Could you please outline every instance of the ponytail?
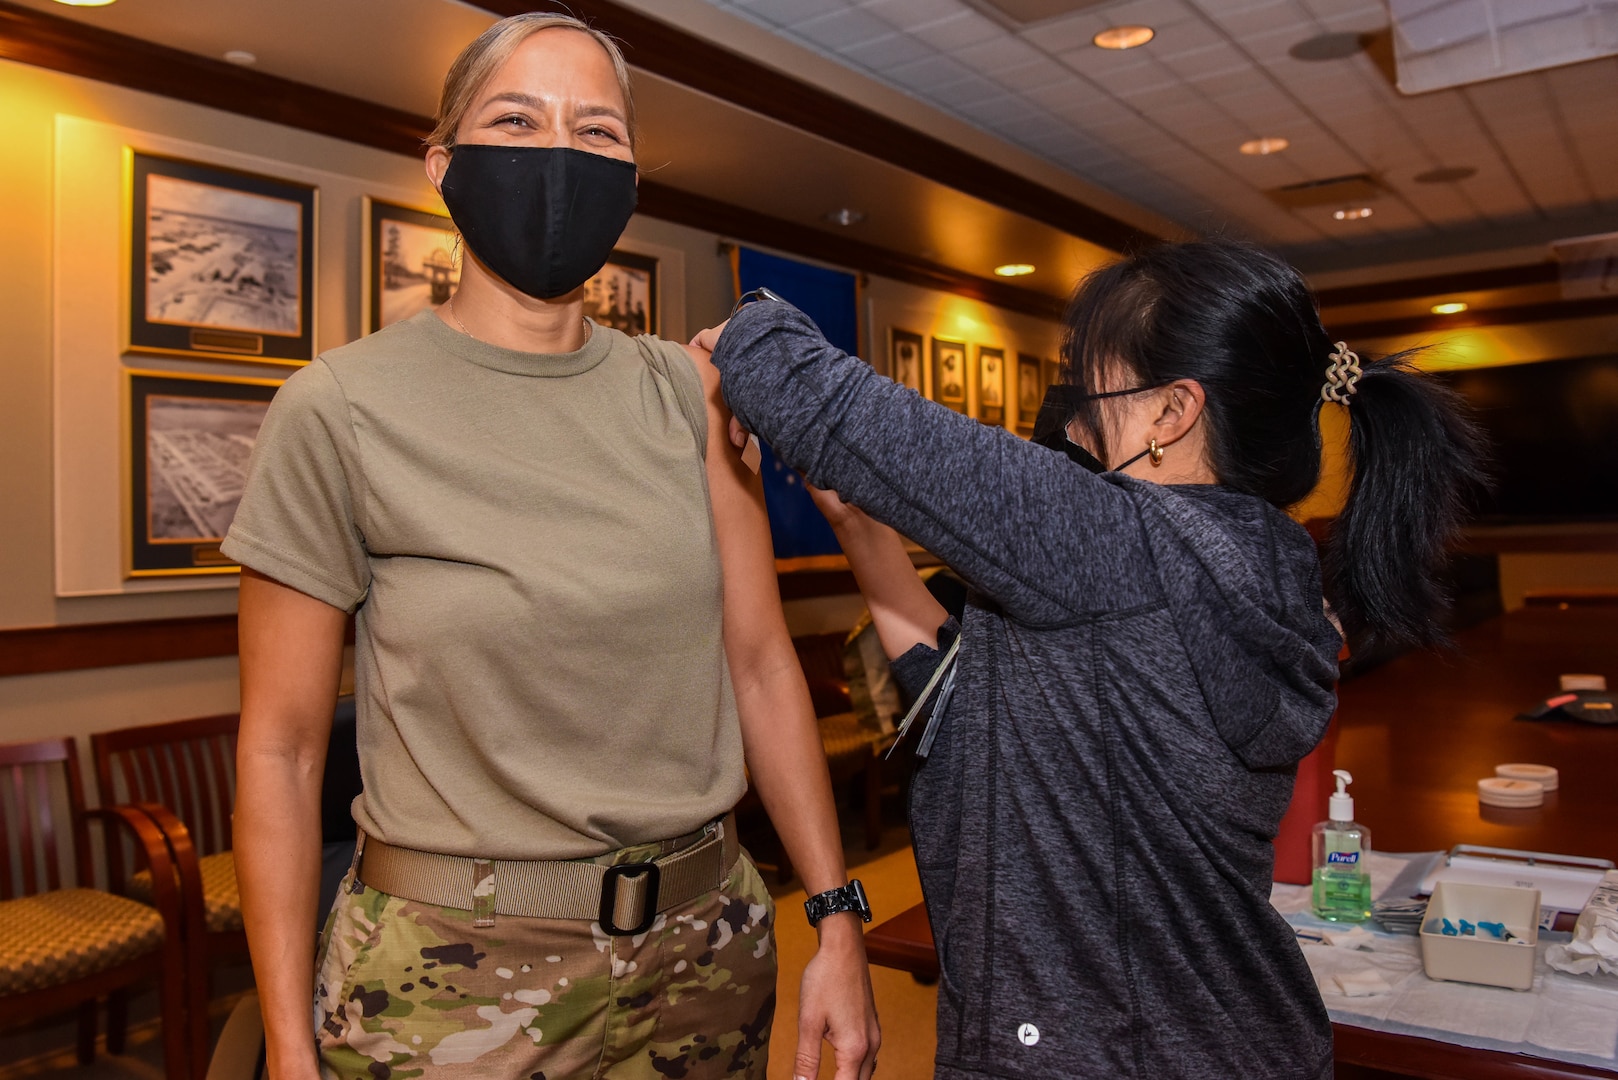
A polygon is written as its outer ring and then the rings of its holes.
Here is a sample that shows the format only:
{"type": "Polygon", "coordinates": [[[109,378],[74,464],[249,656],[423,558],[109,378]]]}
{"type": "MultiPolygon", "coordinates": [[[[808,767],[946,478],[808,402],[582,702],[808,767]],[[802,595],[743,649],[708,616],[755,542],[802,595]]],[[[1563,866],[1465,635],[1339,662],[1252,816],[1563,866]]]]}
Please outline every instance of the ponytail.
{"type": "Polygon", "coordinates": [[[1470,494],[1486,484],[1486,443],[1462,399],[1452,390],[1414,371],[1407,352],[1367,364],[1348,405],[1351,482],[1345,507],[1331,529],[1322,552],[1326,593],[1351,643],[1375,650],[1385,646],[1424,646],[1442,643],[1446,637],[1439,618],[1448,600],[1440,580],[1447,548],[1458,532],[1470,494]]]}

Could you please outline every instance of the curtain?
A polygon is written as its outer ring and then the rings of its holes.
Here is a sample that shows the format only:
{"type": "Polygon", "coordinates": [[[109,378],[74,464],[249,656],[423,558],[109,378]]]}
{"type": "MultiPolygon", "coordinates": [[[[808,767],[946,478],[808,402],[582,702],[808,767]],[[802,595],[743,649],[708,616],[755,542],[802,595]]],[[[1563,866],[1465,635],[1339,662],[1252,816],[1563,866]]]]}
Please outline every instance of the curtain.
{"type": "MultiPolygon", "coordinates": [[[[745,248],[735,248],[731,256],[738,295],[765,286],[807,314],[831,343],[851,354],[858,353],[858,293],[856,276],[745,248]]],[[[766,444],[761,444],[763,455],[761,470],[776,559],[784,559],[840,553],[841,549],[827,521],[814,505],[798,473],[777,459],[766,444]]]]}

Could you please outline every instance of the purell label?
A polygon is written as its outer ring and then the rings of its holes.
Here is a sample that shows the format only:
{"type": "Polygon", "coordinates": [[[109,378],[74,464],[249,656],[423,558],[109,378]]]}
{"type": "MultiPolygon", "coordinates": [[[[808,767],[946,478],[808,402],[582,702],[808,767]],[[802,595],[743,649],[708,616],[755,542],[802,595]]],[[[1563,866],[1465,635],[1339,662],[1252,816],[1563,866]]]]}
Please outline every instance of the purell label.
{"type": "Polygon", "coordinates": [[[1360,852],[1330,852],[1327,856],[1327,864],[1357,864],[1360,857],[1360,852]]]}

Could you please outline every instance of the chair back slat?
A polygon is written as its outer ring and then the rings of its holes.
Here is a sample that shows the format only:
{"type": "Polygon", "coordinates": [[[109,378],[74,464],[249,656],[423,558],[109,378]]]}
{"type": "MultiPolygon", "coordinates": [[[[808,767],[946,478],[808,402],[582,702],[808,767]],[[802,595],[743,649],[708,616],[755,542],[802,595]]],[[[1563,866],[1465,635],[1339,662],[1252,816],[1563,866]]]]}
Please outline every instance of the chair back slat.
{"type": "Polygon", "coordinates": [[[84,798],[73,739],[64,738],[0,746],[0,899],[13,899],[63,887],[61,842],[66,838],[80,884],[88,883],[87,851],[83,829],[84,798]],[[57,793],[64,794],[68,828],[58,835],[57,793]]]}
{"type": "Polygon", "coordinates": [[[233,849],[232,812],[235,800],[234,741],[223,736],[208,739],[208,746],[211,752],[211,765],[215,776],[226,779],[215,787],[216,797],[213,812],[218,816],[222,827],[221,849],[233,849]]]}
{"type": "Polygon", "coordinates": [[[230,818],[234,795],[234,755],[239,719],[237,713],[106,731],[91,737],[103,801],[157,801],[167,806],[186,824],[200,853],[210,854],[229,849],[231,841],[230,818]]]}

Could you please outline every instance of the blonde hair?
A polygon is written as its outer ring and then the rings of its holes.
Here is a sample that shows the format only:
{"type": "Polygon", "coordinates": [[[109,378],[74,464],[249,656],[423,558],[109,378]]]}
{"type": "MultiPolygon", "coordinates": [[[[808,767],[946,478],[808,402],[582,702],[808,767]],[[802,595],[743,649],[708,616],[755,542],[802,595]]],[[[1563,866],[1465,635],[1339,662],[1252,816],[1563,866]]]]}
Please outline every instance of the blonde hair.
{"type": "Polygon", "coordinates": [[[614,39],[573,16],[553,13],[530,12],[505,18],[491,26],[460,53],[446,74],[434,128],[426,140],[427,145],[454,148],[457,131],[482,89],[522,42],[534,33],[553,28],[569,29],[587,34],[605,50],[612,63],[625,105],[629,143],[633,149],[637,132],[629,72],[621,50],[614,39]]]}

